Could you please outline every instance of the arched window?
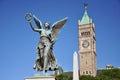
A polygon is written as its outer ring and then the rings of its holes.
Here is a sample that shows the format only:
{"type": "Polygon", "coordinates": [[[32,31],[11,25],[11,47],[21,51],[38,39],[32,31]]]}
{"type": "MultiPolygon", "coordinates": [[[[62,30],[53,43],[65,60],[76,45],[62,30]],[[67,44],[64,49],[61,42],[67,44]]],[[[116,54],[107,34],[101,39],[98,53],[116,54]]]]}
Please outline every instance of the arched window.
{"type": "Polygon", "coordinates": [[[85,74],[85,72],[82,73],[85,74]]]}
{"type": "Polygon", "coordinates": [[[86,74],[88,74],[88,71],[86,71],[86,74]]]}

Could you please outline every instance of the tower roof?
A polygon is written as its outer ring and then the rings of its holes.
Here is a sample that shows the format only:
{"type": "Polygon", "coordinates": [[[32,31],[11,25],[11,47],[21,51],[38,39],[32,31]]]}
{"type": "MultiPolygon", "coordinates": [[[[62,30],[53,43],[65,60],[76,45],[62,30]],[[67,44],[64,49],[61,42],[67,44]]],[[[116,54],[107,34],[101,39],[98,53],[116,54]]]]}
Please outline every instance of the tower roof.
{"type": "Polygon", "coordinates": [[[84,3],[85,11],[81,21],[81,24],[89,24],[90,23],[90,19],[87,12],[87,6],[89,5],[85,4],[84,3]]]}

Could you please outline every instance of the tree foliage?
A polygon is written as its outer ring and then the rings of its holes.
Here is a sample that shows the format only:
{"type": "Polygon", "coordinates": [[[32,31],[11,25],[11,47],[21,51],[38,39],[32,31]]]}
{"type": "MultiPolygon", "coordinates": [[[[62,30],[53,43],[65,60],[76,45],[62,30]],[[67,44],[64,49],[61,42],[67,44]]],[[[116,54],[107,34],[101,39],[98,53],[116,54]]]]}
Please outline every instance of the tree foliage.
{"type": "Polygon", "coordinates": [[[73,80],[73,77],[71,76],[69,76],[63,73],[64,74],[61,74],[56,76],[56,80],[73,80]]]}
{"type": "MultiPolygon", "coordinates": [[[[79,77],[79,80],[120,80],[120,69],[115,69],[117,68],[113,69],[107,69],[101,70],[101,73],[95,77],[88,75],[83,75],[79,77]]],[[[73,77],[72,76],[68,76],[65,74],[61,74],[55,77],[57,78],[55,79],[60,80],[73,80],[73,77]]]]}
{"type": "Polygon", "coordinates": [[[101,74],[97,75],[96,77],[100,80],[120,80],[120,69],[115,69],[117,68],[113,69],[110,69],[102,70],[101,74]]]}
{"type": "Polygon", "coordinates": [[[65,74],[59,74],[61,75],[57,75],[56,78],[58,80],[68,80],[68,76],[65,74]]]}
{"type": "Polygon", "coordinates": [[[95,77],[88,75],[83,75],[79,77],[79,80],[95,80],[95,77]]]}

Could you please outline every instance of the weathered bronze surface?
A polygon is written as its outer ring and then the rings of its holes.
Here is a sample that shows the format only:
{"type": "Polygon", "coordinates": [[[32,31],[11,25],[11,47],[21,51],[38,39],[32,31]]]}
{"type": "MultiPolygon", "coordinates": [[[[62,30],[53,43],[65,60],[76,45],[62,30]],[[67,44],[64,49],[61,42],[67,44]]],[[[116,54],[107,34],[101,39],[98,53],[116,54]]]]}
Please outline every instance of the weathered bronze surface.
{"type": "Polygon", "coordinates": [[[61,28],[63,27],[67,20],[67,18],[65,18],[61,20],[56,22],[52,25],[52,29],[50,29],[50,23],[46,22],[44,24],[44,29],[41,22],[38,18],[33,15],[29,13],[25,15],[25,18],[29,23],[33,31],[38,32],[40,35],[40,40],[37,46],[36,50],[38,55],[34,66],[34,69],[38,71],[43,71],[43,73],[47,72],[49,70],[54,71],[58,69],[58,65],[57,64],[56,59],[53,53],[53,45],[55,44],[56,40],[57,37],[61,28]],[[35,28],[32,23],[32,20],[34,20],[38,28],[35,28]]]}

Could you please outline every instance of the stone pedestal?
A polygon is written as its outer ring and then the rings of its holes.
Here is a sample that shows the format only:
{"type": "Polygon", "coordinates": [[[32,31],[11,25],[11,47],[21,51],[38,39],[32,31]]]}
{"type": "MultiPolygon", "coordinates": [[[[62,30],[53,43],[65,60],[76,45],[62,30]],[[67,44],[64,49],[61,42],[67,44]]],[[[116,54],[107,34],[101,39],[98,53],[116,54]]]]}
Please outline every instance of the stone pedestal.
{"type": "Polygon", "coordinates": [[[55,80],[55,77],[50,75],[36,75],[29,77],[25,78],[25,80],[55,80]]]}

